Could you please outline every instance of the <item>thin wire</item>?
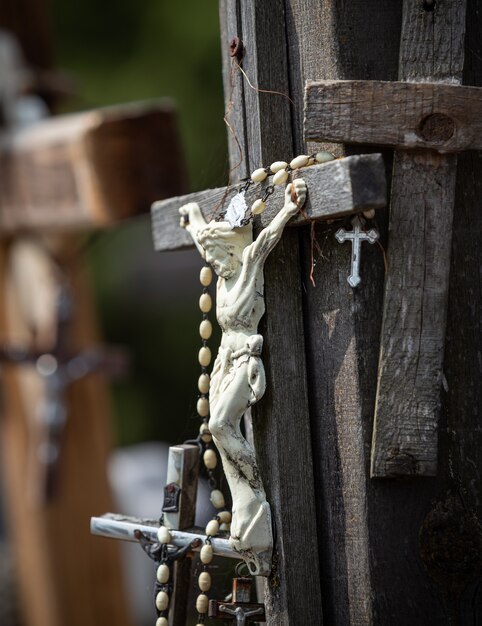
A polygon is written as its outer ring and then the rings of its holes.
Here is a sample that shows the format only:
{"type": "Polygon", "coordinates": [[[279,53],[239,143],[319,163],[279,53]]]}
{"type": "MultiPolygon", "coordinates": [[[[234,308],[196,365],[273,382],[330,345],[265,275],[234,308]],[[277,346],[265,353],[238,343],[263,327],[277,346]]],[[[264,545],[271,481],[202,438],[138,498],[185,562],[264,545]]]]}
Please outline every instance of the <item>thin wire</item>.
{"type": "Polygon", "coordinates": [[[249,86],[255,91],[259,93],[265,93],[275,95],[279,95],[287,99],[294,107],[295,105],[294,101],[285,93],[273,90],[269,90],[260,88],[253,85],[249,79],[246,73],[238,62],[234,58],[233,60],[235,64],[246,80],[249,86]]]}

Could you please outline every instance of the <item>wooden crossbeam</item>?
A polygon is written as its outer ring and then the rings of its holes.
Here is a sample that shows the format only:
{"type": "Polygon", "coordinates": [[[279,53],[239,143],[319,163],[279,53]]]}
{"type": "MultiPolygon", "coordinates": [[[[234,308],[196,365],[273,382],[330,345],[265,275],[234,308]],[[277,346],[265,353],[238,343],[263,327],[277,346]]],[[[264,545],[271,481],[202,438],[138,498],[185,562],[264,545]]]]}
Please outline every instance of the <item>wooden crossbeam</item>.
{"type": "Polygon", "coordinates": [[[110,225],[115,221],[146,211],[155,199],[176,194],[184,189],[184,168],[172,105],[164,100],[150,103],[136,103],[51,118],[20,130],[2,135],[0,146],[0,233],[10,233],[21,230],[73,231],[110,225]]]}
{"type": "MultiPolygon", "coordinates": [[[[352,156],[315,166],[304,168],[296,171],[296,177],[304,177],[308,187],[308,196],[302,212],[291,221],[289,225],[302,225],[311,219],[332,219],[359,212],[367,209],[384,207],[386,203],[386,186],[384,164],[380,154],[352,156]]],[[[188,233],[179,227],[179,207],[189,202],[197,202],[207,220],[228,206],[230,200],[238,191],[241,185],[236,185],[230,188],[221,188],[203,191],[154,203],[152,207],[153,236],[156,251],[164,251],[192,247],[192,240],[188,233]]],[[[273,218],[283,203],[284,185],[276,188],[269,200],[267,208],[260,218],[260,225],[264,228],[273,218]]],[[[256,198],[261,196],[266,183],[251,186],[246,195],[248,207],[256,198]]]]}
{"type": "Polygon", "coordinates": [[[357,144],[387,145],[400,149],[424,148],[442,153],[448,153],[471,149],[479,151],[482,147],[482,88],[430,82],[400,82],[342,80],[308,81],[305,91],[305,110],[304,128],[306,140],[342,142],[357,144]]]}
{"type": "MultiPolygon", "coordinates": [[[[90,531],[92,535],[132,542],[138,541],[135,535],[136,530],[140,530],[151,541],[156,542],[159,523],[154,520],[135,518],[118,514],[107,513],[99,517],[91,517],[90,522],[90,531]]],[[[199,552],[206,539],[204,530],[196,528],[182,531],[171,530],[172,546],[182,548],[189,544],[195,539],[201,539],[200,545],[193,547],[193,552],[199,552]]],[[[230,546],[228,537],[212,537],[211,542],[214,555],[222,557],[240,560],[242,556],[230,546]]]]}

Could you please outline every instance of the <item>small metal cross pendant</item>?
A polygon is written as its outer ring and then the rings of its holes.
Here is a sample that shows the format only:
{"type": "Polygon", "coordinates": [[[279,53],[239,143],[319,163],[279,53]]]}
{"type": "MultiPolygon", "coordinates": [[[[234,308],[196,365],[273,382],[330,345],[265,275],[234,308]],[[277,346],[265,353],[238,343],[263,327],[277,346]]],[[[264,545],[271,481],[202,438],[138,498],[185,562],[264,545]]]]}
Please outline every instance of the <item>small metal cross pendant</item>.
{"type": "Polygon", "coordinates": [[[373,229],[366,231],[363,230],[363,224],[359,217],[355,216],[351,221],[353,227],[353,231],[347,231],[341,227],[335,234],[337,241],[342,243],[348,240],[352,242],[351,267],[351,273],[347,280],[351,287],[356,287],[361,281],[359,272],[361,252],[361,242],[366,241],[372,244],[378,240],[379,234],[377,230],[373,229]]]}
{"type": "Polygon", "coordinates": [[[233,580],[232,601],[228,603],[214,600],[210,600],[209,605],[209,617],[220,619],[232,619],[236,626],[245,626],[250,622],[254,621],[261,622],[265,622],[265,608],[263,604],[250,603],[250,594],[252,581],[248,578],[236,578],[233,580]]]}

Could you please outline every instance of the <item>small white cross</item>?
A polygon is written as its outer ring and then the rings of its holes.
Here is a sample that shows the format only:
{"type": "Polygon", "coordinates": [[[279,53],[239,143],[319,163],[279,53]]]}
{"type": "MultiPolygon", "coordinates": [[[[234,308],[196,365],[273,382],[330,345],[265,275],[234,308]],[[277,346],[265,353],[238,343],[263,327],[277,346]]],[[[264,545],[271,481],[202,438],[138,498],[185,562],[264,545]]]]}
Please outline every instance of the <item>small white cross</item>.
{"type": "Polygon", "coordinates": [[[363,230],[363,225],[359,217],[355,216],[351,221],[353,227],[353,231],[347,231],[343,228],[340,228],[335,234],[336,239],[341,243],[347,240],[352,241],[351,268],[351,273],[347,280],[352,287],[356,287],[361,281],[359,273],[361,250],[361,244],[363,241],[367,241],[372,244],[378,240],[379,234],[377,230],[373,229],[366,231],[363,230]]]}

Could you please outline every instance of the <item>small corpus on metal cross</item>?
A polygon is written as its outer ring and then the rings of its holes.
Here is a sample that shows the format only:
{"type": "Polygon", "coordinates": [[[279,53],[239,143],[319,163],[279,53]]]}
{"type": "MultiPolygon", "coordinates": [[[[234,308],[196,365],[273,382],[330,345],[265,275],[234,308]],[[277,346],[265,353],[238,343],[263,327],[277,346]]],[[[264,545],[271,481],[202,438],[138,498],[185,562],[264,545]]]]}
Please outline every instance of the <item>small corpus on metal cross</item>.
{"type": "Polygon", "coordinates": [[[359,272],[360,267],[361,245],[362,241],[367,241],[372,244],[378,240],[379,234],[375,228],[368,231],[363,231],[363,224],[359,217],[355,216],[351,221],[353,227],[353,231],[347,231],[341,227],[335,234],[337,241],[342,243],[348,240],[352,242],[351,265],[351,273],[347,280],[351,287],[355,287],[360,284],[361,280],[359,272]]]}
{"type": "Polygon", "coordinates": [[[58,463],[61,450],[62,436],[68,416],[65,393],[70,384],[96,371],[103,370],[115,375],[120,374],[126,369],[127,361],[124,350],[97,347],[87,348],[74,355],[70,349],[68,336],[72,313],[72,301],[69,288],[65,285],[60,285],[57,306],[57,331],[56,344],[50,352],[42,352],[14,346],[0,346],[0,362],[5,361],[19,364],[30,363],[35,365],[38,375],[44,380],[45,392],[37,409],[37,416],[42,429],[42,435],[36,451],[36,456],[42,467],[40,474],[42,483],[41,501],[49,501],[55,496],[58,463]]]}
{"type": "Polygon", "coordinates": [[[243,577],[233,579],[232,602],[228,603],[214,600],[210,600],[209,605],[209,618],[223,619],[225,620],[231,618],[237,626],[244,626],[250,622],[254,621],[261,622],[265,622],[265,609],[264,604],[251,603],[250,598],[252,579],[243,577]]]}

